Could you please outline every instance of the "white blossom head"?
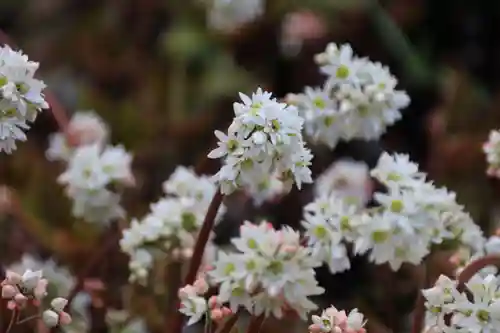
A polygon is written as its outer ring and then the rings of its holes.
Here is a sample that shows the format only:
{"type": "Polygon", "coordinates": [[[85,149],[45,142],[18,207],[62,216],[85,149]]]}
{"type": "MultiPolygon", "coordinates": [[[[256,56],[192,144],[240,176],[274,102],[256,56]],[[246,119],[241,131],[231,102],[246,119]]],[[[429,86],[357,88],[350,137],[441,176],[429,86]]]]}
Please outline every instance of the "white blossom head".
{"type": "Polygon", "coordinates": [[[302,183],[312,183],[311,172],[309,168],[312,158],[311,152],[305,147],[301,134],[303,119],[299,116],[296,108],[278,102],[271,94],[259,88],[251,97],[240,94],[243,103],[234,103],[235,118],[229,127],[227,135],[219,131],[214,132],[219,140],[218,147],[209,154],[208,158],[224,158],[224,164],[220,170],[214,177],[221,188],[222,193],[229,194],[238,189],[244,189],[253,185],[267,182],[270,175],[277,173],[288,188],[294,182],[300,190],[302,183]]]}
{"type": "Polygon", "coordinates": [[[312,257],[309,249],[300,244],[300,234],[288,227],[276,231],[267,221],[255,226],[247,221],[240,229],[240,237],[231,240],[237,251],[229,253],[220,252],[213,269],[208,272],[211,283],[219,287],[217,298],[220,303],[228,303],[231,310],[236,311],[239,307],[243,307],[255,316],[262,315],[279,318],[283,316],[284,310],[291,309],[304,319],[308,312],[316,308],[315,304],[309,300],[309,297],[323,293],[324,289],[318,286],[313,268],[319,266],[320,262],[312,257]]]}
{"type": "Polygon", "coordinates": [[[387,127],[393,124],[402,117],[400,111],[409,105],[409,96],[404,92],[396,89],[397,79],[393,77],[388,68],[378,63],[371,62],[369,59],[356,57],[350,45],[338,45],[331,43],[327,47],[324,53],[318,54],[316,60],[322,73],[328,76],[323,86],[314,88],[308,86],[303,94],[289,95],[287,99],[291,104],[297,105],[305,121],[305,133],[310,140],[316,143],[324,144],[333,149],[337,144],[339,140],[348,141],[355,139],[373,140],[378,138],[385,132],[387,127]]]}
{"type": "MultiPolygon", "coordinates": [[[[178,166],[163,186],[166,196],[151,205],[150,213],[140,220],[134,219],[128,228],[123,231],[123,236],[120,242],[121,249],[130,256],[129,266],[131,271],[130,280],[143,284],[147,283],[150,269],[154,268],[155,259],[160,259],[166,256],[168,260],[177,261],[189,260],[192,255],[197,236],[212,198],[216,191],[216,187],[211,177],[197,176],[191,168],[178,166]]],[[[221,206],[216,217],[216,223],[220,220],[225,210],[225,206],[221,206]]],[[[208,249],[204,252],[209,255],[208,249]]]]}
{"type": "Polygon", "coordinates": [[[500,306],[498,278],[494,275],[488,275],[484,277],[476,275],[469,280],[465,285],[471,297],[467,296],[466,292],[460,292],[457,288],[457,282],[442,275],[437,281],[433,287],[422,291],[426,301],[425,305],[427,310],[426,325],[435,332],[467,331],[468,332],[497,332],[500,324],[500,306]]]}
{"type": "Polygon", "coordinates": [[[29,60],[27,56],[20,51],[15,51],[5,44],[0,49],[0,152],[4,151],[9,154],[16,149],[16,141],[26,141],[27,138],[25,132],[29,128],[29,124],[35,121],[37,114],[43,109],[47,109],[48,105],[42,92],[45,87],[45,83],[33,77],[40,64],[29,60]]]}
{"type": "Polygon", "coordinates": [[[333,305],[323,311],[320,316],[314,315],[312,317],[313,324],[309,326],[309,332],[314,333],[366,333],[365,327],[366,321],[363,314],[358,311],[358,309],[354,309],[348,314],[343,310],[339,311],[333,305]]]}
{"type": "Polygon", "coordinates": [[[103,147],[98,143],[90,145],[85,145],[77,148],[70,158],[66,171],[58,177],[58,182],[66,187],[66,194],[73,199],[73,214],[77,217],[82,218],[90,222],[107,223],[112,220],[124,217],[124,211],[120,204],[120,195],[114,192],[117,188],[134,185],[134,178],[131,169],[132,156],[121,146],[109,146],[103,147]]]}

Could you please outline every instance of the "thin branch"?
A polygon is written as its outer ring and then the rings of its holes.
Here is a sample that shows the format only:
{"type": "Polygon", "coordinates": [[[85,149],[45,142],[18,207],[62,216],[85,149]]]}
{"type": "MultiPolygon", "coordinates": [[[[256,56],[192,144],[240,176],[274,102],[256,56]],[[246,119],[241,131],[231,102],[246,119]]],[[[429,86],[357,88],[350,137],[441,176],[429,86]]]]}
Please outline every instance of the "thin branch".
{"type": "Polygon", "coordinates": [[[257,317],[252,317],[252,318],[248,327],[247,332],[248,333],[259,333],[263,325],[265,319],[265,315],[261,315],[257,317]]]}
{"type": "MultiPolygon", "coordinates": [[[[195,280],[203,259],[204,251],[214,225],[217,213],[219,208],[222,203],[223,196],[219,188],[218,188],[212,199],[205,217],[194,248],[192,259],[191,259],[188,272],[184,280],[184,285],[193,284],[195,280]]],[[[174,316],[173,327],[170,326],[168,322],[166,322],[165,332],[181,333],[183,324],[183,315],[177,311],[174,316]]]]}
{"type": "Polygon", "coordinates": [[[430,283],[430,276],[428,267],[429,263],[428,264],[429,259],[428,258],[423,261],[422,267],[424,271],[423,274],[423,278],[421,283],[419,287],[417,298],[414,310],[411,332],[414,333],[421,333],[424,327],[425,315],[426,311],[425,304],[425,298],[421,290],[428,288],[430,283]]]}
{"type": "Polygon", "coordinates": [[[459,275],[457,279],[458,282],[457,289],[462,292],[465,290],[465,284],[477,273],[482,269],[488,266],[495,266],[500,267],[500,255],[488,255],[473,261],[465,267],[459,275]]]}
{"type": "Polygon", "coordinates": [[[239,319],[240,313],[239,311],[234,314],[226,321],[222,327],[217,333],[230,333],[232,329],[239,319]]]}

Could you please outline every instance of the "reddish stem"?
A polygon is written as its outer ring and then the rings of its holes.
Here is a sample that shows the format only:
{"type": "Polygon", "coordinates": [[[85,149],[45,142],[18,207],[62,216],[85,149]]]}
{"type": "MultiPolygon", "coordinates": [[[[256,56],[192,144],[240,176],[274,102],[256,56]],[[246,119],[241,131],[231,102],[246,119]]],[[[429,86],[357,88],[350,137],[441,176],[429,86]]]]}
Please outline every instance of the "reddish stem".
{"type": "Polygon", "coordinates": [[[247,332],[248,333],[259,333],[265,319],[265,315],[261,315],[257,317],[252,317],[252,318],[248,327],[247,332]]]}
{"type": "MultiPolygon", "coordinates": [[[[194,248],[192,259],[191,259],[188,272],[184,280],[184,285],[193,284],[195,280],[203,258],[205,248],[214,225],[216,216],[219,208],[222,202],[223,196],[219,188],[218,188],[210,204],[194,248]]],[[[174,316],[172,325],[171,327],[167,321],[166,324],[165,331],[167,332],[182,333],[183,315],[177,311],[174,316]]]]}
{"type": "Polygon", "coordinates": [[[421,333],[424,328],[425,315],[426,311],[425,304],[425,298],[423,295],[422,290],[428,288],[430,283],[429,278],[429,274],[427,264],[428,259],[423,261],[423,267],[424,273],[423,280],[419,288],[412,321],[411,333],[421,333]]]}
{"type": "Polygon", "coordinates": [[[465,284],[478,272],[482,269],[488,266],[495,266],[500,267],[500,255],[488,255],[473,261],[465,267],[459,275],[457,279],[458,283],[457,288],[462,293],[465,289],[465,284]]]}
{"type": "MultiPolygon", "coordinates": [[[[465,284],[477,273],[482,269],[488,266],[500,266],[500,255],[489,255],[480,258],[471,262],[464,268],[460,274],[457,279],[457,291],[464,292],[466,287],[465,284]]],[[[423,325],[425,317],[425,299],[420,290],[415,311],[413,323],[411,333],[421,333],[423,329],[423,325]]],[[[450,317],[444,320],[449,321],[450,317]]]]}
{"type": "Polygon", "coordinates": [[[238,321],[240,312],[237,312],[231,316],[224,324],[224,325],[218,333],[230,333],[232,329],[237,322],[238,321]]]}

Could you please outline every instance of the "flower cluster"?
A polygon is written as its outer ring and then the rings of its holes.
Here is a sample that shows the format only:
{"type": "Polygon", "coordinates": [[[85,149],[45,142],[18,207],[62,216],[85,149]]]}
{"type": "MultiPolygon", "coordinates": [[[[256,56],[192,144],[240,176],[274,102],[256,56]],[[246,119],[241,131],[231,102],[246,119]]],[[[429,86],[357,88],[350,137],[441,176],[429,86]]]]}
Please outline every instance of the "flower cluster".
{"type": "Polygon", "coordinates": [[[431,245],[446,242],[454,242],[472,247],[479,247],[484,241],[481,230],[463,210],[463,206],[456,203],[455,194],[444,189],[436,187],[430,182],[426,181],[426,175],[418,171],[418,165],[409,161],[408,155],[391,155],[384,153],[379,160],[377,167],[371,171],[371,175],[386,187],[386,193],[376,192],[373,197],[379,206],[375,209],[364,213],[360,218],[356,229],[358,236],[355,242],[355,253],[362,254],[370,251],[370,259],[377,264],[388,263],[396,271],[403,262],[418,264],[429,253],[431,245]]]}
{"type": "Polygon", "coordinates": [[[46,325],[50,327],[54,327],[60,325],[67,325],[71,323],[71,316],[66,312],[64,310],[68,302],[66,299],[59,297],[51,300],[51,309],[45,310],[42,315],[42,318],[46,325]]]}
{"type": "Polygon", "coordinates": [[[489,139],[483,146],[483,150],[486,155],[486,159],[488,164],[487,174],[494,177],[500,178],[500,130],[492,130],[489,135],[489,139]]]}
{"type": "Polygon", "coordinates": [[[261,0],[210,0],[208,4],[209,8],[208,15],[208,22],[211,27],[217,30],[226,31],[230,31],[239,27],[244,24],[253,20],[264,13],[264,2],[261,0]]]}
{"type": "Polygon", "coordinates": [[[237,252],[228,253],[220,252],[213,269],[207,273],[210,278],[210,282],[220,287],[217,299],[220,304],[227,303],[232,311],[236,311],[240,306],[245,308],[252,314],[256,316],[263,314],[267,316],[272,315],[277,318],[281,318],[285,310],[293,310],[304,319],[309,311],[315,309],[316,305],[307,298],[321,293],[325,290],[318,286],[313,268],[318,266],[319,262],[312,257],[309,249],[300,245],[300,234],[287,226],[278,231],[266,222],[256,225],[247,222],[240,228],[240,237],[232,239],[232,244],[236,247],[237,252]]]}
{"type": "Polygon", "coordinates": [[[79,111],[74,114],[68,124],[67,133],[58,132],[51,135],[49,139],[49,147],[46,152],[47,159],[51,161],[56,161],[58,160],[67,162],[71,157],[75,149],[75,148],[88,145],[97,144],[104,145],[108,139],[109,131],[107,124],[93,111],[79,111]],[[75,141],[71,145],[68,141],[68,136],[75,141]]]}
{"type": "Polygon", "coordinates": [[[427,319],[428,328],[436,333],[443,332],[500,332],[500,291],[497,278],[493,275],[489,275],[483,278],[476,275],[470,281],[465,284],[467,290],[472,296],[468,298],[467,293],[457,290],[457,282],[449,279],[448,277],[442,275],[437,281],[434,287],[422,291],[426,301],[425,305],[427,310],[427,319]]]}
{"type": "MultiPolygon", "coordinates": [[[[42,270],[34,271],[27,269],[22,275],[11,271],[7,271],[5,280],[1,282],[2,290],[2,298],[8,300],[7,307],[13,311],[18,311],[29,310],[30,307],[36,309],[38,313],[43,301],[47,293],[48,280],[42,277],[42,270]]],[[[51,309],[43,310],[42,317],[45,324],[50,327],[61,325],[66,325],[71,323],[71,316],[67,313],[63,311],[68,301],[61,297],[57,297],[51,300],[51,309]]]]}
{"type": "Polygon", "coordinates": [[[305,120],[305,133],[314,142],[324,144],[333,149],[339,140],[349,141],[356,138],[369,140],[378,138],[385,132],[387,127],[393,124],[402,117],[400,111],[409,104],[409,96],[403,91],[396,90],[397,80],[390,72],[388,68],[377,62],[372,62],[368,59],[354,56],[352,48],[348,45],[337,45],[332,43],[327,46],[326,52],[316,55],[316,61],[320,66],[320,71],[328,76],[324,86],[314,88],[308,86],[302,94],[290,94],[287,98],[288,102],[298,106],[301,113],[305,120]]]}
{"type": "Polygon", "coordinates": [[[366,323],[363,314],[356,309],[354,309],[348,314],[343,310],[339,311],[333,305],[322,312],[321,316],[313,315],[312,320],[313,324],[309,326],[309,331],[312,333],[365,333],[366,331],[364,327],[366,323]]]}
{"type": "Polygon", "coordinates": [[[318,259],[325,262],[333,273],[349,269],[350,265],[345,241],[352,243],[354,254],[364,254],[369,252],[369,259],[376,264],[388,263],[393,270],[398,270],[403,263],[419,264],[430,251],[432,245],[438,245],[444,242],[461,244],[476,249],[481,248],[485,241],[481,231],[455,199],[455,194],[426,181],[426,175],[418,171],[418,166],[410,161],[407,155],[391,155],[384,153],[380,158],[376,167],[370,174],[386,187],[386,192],[376,192],[373,197],[378,207],[363,210],[358,201],[353,201],[336,193],[320,196],[312,203],[305,207],[304,221],[303,223],[309,243],[318,259]]]}
{"type": "Polygon", "coordinates": [[[69,159],[66,171],[59,176],[58,182],[66,186],[66,193],[73,201],[73,216],[82,218],[89,222],[102,223],[106,224],[112,220],[124,217],[125,213],[120,204],[120,196],[117,192],[124,186],[128,186],[134,184],[134,178],[131,171],[132,156],[121,146],[108,146],[104,147],[98,143],[78,147],[69,159]]]}
{"type": "MultiPolygon", "coordinates": [[[[53,299],[59,297],[68,297],[76,281],[73,275],[65,268],[57,265],[53,260],[41,261],[28,254],[24,254],[20,261],[9,266],[8,270],[17,274],[21,274],[28,271],[43,272],[43,275],[48,282],[46,290],[46,298],[53,299]]],[[[90,301],[90,297],[86,292],[81,292],[76,295],[71,304],[70,309],[72,319],[70,325],[65,328],[82,327],[86,327],[90,321],[87,307],[90,301]]]]}
{"type": "Polygon", "coordinates": [[[278,102],[268,92],[264,92],[260,88],[250,97],[240,94],[243,103],[234,103],[235,118],[229,127],[227,135],[219,131],[214,132],[219,140],[218,147],[209,154],[210,158],[225,158],[225,163],[218,173],[214,176],[221,187],[222,193],[229,194],[240,188],[250,188],[267,184],[270,175],[277,174],[288,189],[295,182],[300,189],[302,183],[312,183],[311,172],[309,168],[312,158],[312,154],[304,145],[301,132],[303,123],[303,119],[299,116],[296,108],[278,102]]]}
{"type": "Polygon", "coordinates": [[[49,107],[44,98],[42,91],[45,87],[44,83],[34,77],[35,73],[39,66],[37,62],[30,61],[27,56],[20,51],[15,51],[6,45],[0,48],[0,152],[4,151],[9,154],[16,149],[16,141],[26,141],[26,135],[23,131],[29,129],[29,123],[34,122],[37,116],[38,112],[49,107]]]}
{"type": "MultiPolygon", "coordinates": [[[[144,284],[148,275],[148,271],[153,265],[154,258],[160,255],[167,255],[170,260],[190,259],[197,235],[201,227],[212,198],[216,191],[216,187],[210,177],[198,176],[190,169],[180,166],[163,185],[166,196],[151,205],[151,212],[140,221],[134,219],[129,228],[124,230],[120,245],[122,250],[130,256],[131,281],[138,281],[144,284]]],[[[217,220],[219,219],[224,211],[224,206],[219,209],[217,220]]]]}

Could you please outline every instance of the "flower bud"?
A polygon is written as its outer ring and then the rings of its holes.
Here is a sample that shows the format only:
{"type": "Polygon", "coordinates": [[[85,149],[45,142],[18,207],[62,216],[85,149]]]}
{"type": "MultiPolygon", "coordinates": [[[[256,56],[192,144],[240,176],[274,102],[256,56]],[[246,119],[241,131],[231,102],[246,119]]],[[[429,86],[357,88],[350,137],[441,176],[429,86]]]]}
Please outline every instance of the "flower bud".
{"type": "Polygon", "coordinates": [[[71,317],[68,313],[64,312],[60,312],[59,315],[59,320],[61,325],[67,325],[71,323],[72,322],[72,318],[71,317]]]}
{"type": "Polygon", "coordinates": [[[18,293],[17,288],[11,285],[6,285],[2,287],[2,298],[9,299],[13,298],[17,293],[18,293]]]}
{"type": "Polygon", "coordinates": [[[51,301],[51,307],[58,313],[63,311],[68,302],[65,298],[59,297],[57,297],[51,301]]]}
{"type": "Polygon", "coordinates": [[[49,327],[54,327],[58,325],[59,321],[59,315],[55,312],[51,310],[47,310],[43,312],[42,317],[43,322],[49,327]]]}

